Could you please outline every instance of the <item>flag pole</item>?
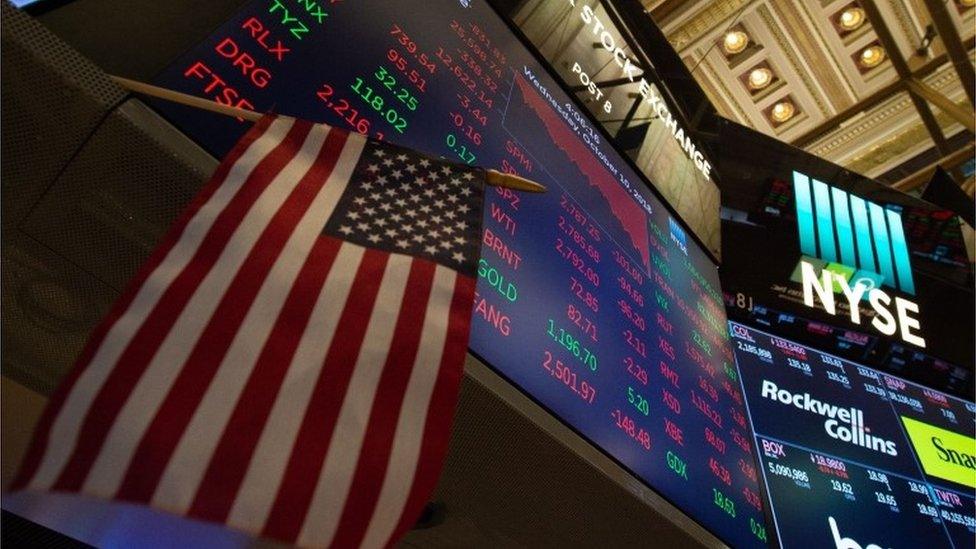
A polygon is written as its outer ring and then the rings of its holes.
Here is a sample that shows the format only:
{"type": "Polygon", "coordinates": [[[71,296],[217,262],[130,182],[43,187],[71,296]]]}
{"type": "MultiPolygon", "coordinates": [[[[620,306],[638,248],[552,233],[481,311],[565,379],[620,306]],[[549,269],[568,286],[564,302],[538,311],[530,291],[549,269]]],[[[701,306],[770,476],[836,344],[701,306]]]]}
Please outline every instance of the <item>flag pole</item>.
{"type": "MultiPolygon", "coordinates": [[[[117,76],[110,75],[110,78],[122,87],[134,92],[139,93],[185,105],[253,122],[257,122],[263,115],[257,112],[241,108],[223,104],[203,98],[117,76]]],[[[543,193],[547,191],[543,185],[516,175],[486,169],[486,184],[494,186],[535,193],[543,193]]]]}

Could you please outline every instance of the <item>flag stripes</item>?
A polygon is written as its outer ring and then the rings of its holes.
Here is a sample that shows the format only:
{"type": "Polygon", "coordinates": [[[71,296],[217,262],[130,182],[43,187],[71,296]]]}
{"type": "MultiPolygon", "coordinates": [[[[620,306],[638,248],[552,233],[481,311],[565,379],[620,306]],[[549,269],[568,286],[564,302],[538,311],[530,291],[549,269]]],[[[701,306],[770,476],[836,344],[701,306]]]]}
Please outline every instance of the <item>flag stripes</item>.
{"type": "MultiPolygon", "coordinates": [[[[324,231],[350,185],[360,185],[356,177],[376,178],[377,164],[363,167],[367,142],[362,136],[302,121],[266,116],[238,144],[166,237],[87,345],[70,376],[51,399],[14,488],[72,491],[143,503],[281,540],[312,546],[385,546],[412,525],[434,486],[446,446],[464,358],[475,280],[437,262],[345,241],[324,231]]],[[[481,227],[469,222],[465,242],[477,243],[481,227]]],[[[397,162],[411,162],[398,148],[397,162]]]]}

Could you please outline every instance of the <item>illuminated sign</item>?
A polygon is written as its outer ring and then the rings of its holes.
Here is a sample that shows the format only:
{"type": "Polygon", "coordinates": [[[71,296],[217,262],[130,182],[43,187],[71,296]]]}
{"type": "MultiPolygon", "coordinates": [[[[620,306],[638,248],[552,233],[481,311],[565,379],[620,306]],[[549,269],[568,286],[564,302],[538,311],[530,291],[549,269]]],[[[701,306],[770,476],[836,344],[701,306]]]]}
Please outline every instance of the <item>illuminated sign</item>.
{"type": "Polygon", "coordinates": [[[891,336],[900,330],[900,336],[906,342],[924,348],[926,340],[911,331],[921,329],[918,319],[908,313],[919,314],[918,304],[897,296],[893,298],[878,288],[867,289],[864,284],[855,284],[853,289],[844,276],[825,269],[818,274],[811,263],[801,260],[800,264],[804,304],[810,307],[815,307],[815,296],[819,298],[824,310],[831,315],[837,315],[833,287],[838,284],[848,303],[850,319],[854,324],[861,324],[859,303],[866,294],[871,307],[878,314],[870,321],[871,326],[883,334],[891,336]],[[894,314],[888,308],[894,301],[894,314]]]}
{"type": "MultiPolygon", "coordinates": [[[[593,36],[597,39],[596,43],[612,55],[614,61],[622,70],[630,82],[638,84],[638,92],[658,117],[670,130],[673,138],[680,144],[683,151],[705,177],[710,180],[711,164],[707,161],[695,142],[691,138],[690,132],[686,132],[678,123],[663,100],[648,81],[636,73],[642,69],[633,63],[626,54],[623,46],[618,44],[610,28],[600,20],[591,6],[583,5],[579,14],[582,21],[590,30],[593,36]]],[[[580,75],[581,81],[587,86],[590,93],[599,99],[602,95],[580,66],[577,62],[574,67],[574,72],[580,75]]],[[[604,112],[610,112],[609,101],[604,104],[604,112]]],[[[568,0],[570,6],[576,7],[576,0],[568,0]]]]}
{"type": "Polygon", "coordinates": [[[779,388],[773,381],[763,380],[761,391],[762,397],[801,409],[827,418],[824,423],[825,432],[832,438],[848,443],[878,451],[894,456],[898,454],[896,444],[892,441],[870,435],[870,428],[866,427],[864,421],[864,412],[856,407],[842,407],[811,397],[810,393],[792,393],[786,389],[779,388]]]}
{"type": "Polygon", "coordinates": [[[927,475],[949,480],[976,489],[976,439],[944,429],[907,417],[901,417],[907,434],[927,475]]]}
{"type": "Polygon", "coordinates": [[[836,314],[834,293],[842,293],[847,300],[851,322],[861,324],[859,304],[865,296],[877,315],[869,323],[881,333],[891,336],[900,330],[900,337],[908,343],[925,348],[925,340],[911,331],[920,329],[919,321],[908,313],[919,313],[918,304],[897,296],[891,297],[877,286],[884,285],[914,295],[915,291],[908,250],[900,213],[863,199],[794,171],[794,191],[800,247],[803,256],[798,264],[799,278],[802,283],[804,305],[815,307],[815,296],[819,298],[824,310],[832,315],[836,314]],[[894,313],[888,308],[894,303],[894,313]]]}
{"type": "Polygon", "coordinates": [[[794,191],[801,252],[805,255],[848,266],[854,270],[853,279],[882,280],[883,284],[913,295],[915,291],[908,250],[900,213],[865,200],[800,173],[794,172],[794,191]]]}

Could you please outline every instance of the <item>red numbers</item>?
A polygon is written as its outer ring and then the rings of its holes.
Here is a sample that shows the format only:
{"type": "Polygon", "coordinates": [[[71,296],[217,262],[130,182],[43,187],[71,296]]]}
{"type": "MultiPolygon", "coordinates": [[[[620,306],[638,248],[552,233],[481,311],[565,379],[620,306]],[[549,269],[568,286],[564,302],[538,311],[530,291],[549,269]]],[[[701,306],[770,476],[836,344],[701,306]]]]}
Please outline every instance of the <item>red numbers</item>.
{"type": "Polygon", "coordinates": [[[707,380],[703,377],[699,375],[698,380],[699,388],[709,396],[714,402],[718,402],[718,392],[716,388],[707,380]]]}
{"type": "Polygon", "coordinates": [[[716,477],[727,485],[731,487],[731,474],[729,470],[712,457],[709,457],[709,468],[716,477]]]}
{"type": "Polygon", "coordinates": [[[625,357],[624,363],[627,367],[627,372],[644,385],[646,386],[649,382],[647,370],[638,365],[631,357],[625,357]]]}
{"type": "Polygon", "coordinates": [[[612,253],[619,266],[639,285],[643,285],[644,281],[644,276],[638,269],[630,264],[630,263],[616,248],[612,253]]]}
{"type": "Polygon", "coordinates": [[[621,299],[618,303],[621,313],[633,323],[635,327],[642,331],[646,331],[646,322],[643,317],[633,310],[627,302],[621,299]]]}
{"type": "Polygon", "coordinates": [[[617,279],[621,290],[637,305],[640,307],[644,307],[644,299],[642,294],[627,280],[621,276],[617,279]]]}
{"type": "Polygon", "coordinates": [[[593,404],[597,391],[591,384],[584,380],[580,380],[576,372],[559,360],[553,358],[552,354],[548,351],[544,351],[544,356],[542,366],[552,377],[562,382],[567,388],[589,404],[593,404]]]}
{"type": "MultiPolygon", "coordinates": [[[[317,98],[328,108],[341,118],[355,131],[364,135],[369,135],[371,125],[370,120],[365,117],[356,109],[352,107],[348,100],[341,98],[335,96],[334,88],[328,84],[322,84],[316,94],[317,98]]],[[[383,134],[375,131],[374,138],[383,139],[383,134]]]]}
{"type": "Polygon", "coordinates": [[[406,58],[399,53],[394,49],[388,49],[387,58],[417,89],[422,92],[426,92],[426,80],[420,76],[416,70],[411,68],[406,58]]]}
{"type": "Polygon", "coordinates": [[[559,227],[588,257],[598,263],[601,257],[599,251],[587,241],[586,237],[576,229],[576,228],[561,215],[558,218],[557,224],[559,227]]]}
{"type": "Polygon", "coordinates": [[[726,442],[717,435],[709,428],[705,426],[704,431],[706,441],[712,446],[720,453],[724,455],[727,447],[726,442]]]}
{"type": "Polygon", "coordinates": [[[636,422],[624,414],[619,409],[615,409],[611,414],[615,421],[618,428],[625,432],[629,437],[635,441],[646,450],[651,450],[651,442],[649,433],[641,428],[637,427],[636,422]]]}
{"type": "Polygon", "coordinates": [[[631,330],[628,329],[623,332],[625,339],[630,347],[643,358],[647,357],[646,344],[638,338],[631,330]]]}
{"type": "Polygon", "coordinates": [[[555,251],[569,263],[589,282],[595,287],[599,287],[600,282],[599,275],[596,271],[587,265],[585,260],[572,249],[564,244],[561,238],[557,238],[555,244],[555,251]]]}
{"type": "Polygon", "coordinates": [[[599,306],[598,299],[588,291],[585,290],[582,284],[573,277],[570,277],[571,281],[571,292],[595,313],[599,311],[599,306]]]}
{"type": "Polygon", "coordinates": [[[589,319],[578,309],[571,304],[567,305],[567,318],[582,330],[584,334],[588,335],[594,342],[598,342],[596,329],[596,325],[589,319]]]}

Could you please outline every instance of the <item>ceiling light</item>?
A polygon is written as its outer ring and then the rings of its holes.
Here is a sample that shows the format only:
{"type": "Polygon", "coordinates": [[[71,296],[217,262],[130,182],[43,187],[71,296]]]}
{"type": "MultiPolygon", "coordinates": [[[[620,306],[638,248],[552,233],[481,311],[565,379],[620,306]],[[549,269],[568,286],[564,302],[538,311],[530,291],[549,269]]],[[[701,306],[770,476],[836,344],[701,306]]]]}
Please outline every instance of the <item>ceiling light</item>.
{"type": "Polygon", "coordinates": [[[860,27],[865,22],[865,12],[860,8],[855,5],[844,10],[841,14],[838,21],[840,27],[846,31],[852,31],[860,27]]]}
{"type": "Polygon", "coordinates": [[[859,62],[862,67],[869,68],[877,67],[886,57],[886,51],[879,45],[873,45],[864,49],[859,56],[859,62]]]}
{"type": "Polygon", "coordinates": [[[795,106],[790,100],[783,100],[774,105],[770,113],[771,118],[778,123],[783,123],[790,119],[795,113],[795,106]]]}
{"type": "Polygon", "coordinates": [[[976,6],[976,0],[958,0],[959,4],[964,7],[969,8],[976,6]]]}
{"type": "Polygon", "coordinates": [[[748,79],[748,87],[752,90],[759,90],[768,86],[773,81],[773,75],[769,68],[761,67],[752,70],[749,74],[748,79]]]}
{"type": "Polygon", "coordinates": [[[726,34],[723,41],[723,49],[729,54],[736,54],[741,52],[745,49],[749,42],[749,37],[745,32],[737,30],[726,34]]]}

